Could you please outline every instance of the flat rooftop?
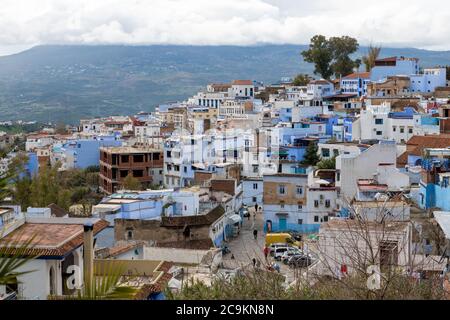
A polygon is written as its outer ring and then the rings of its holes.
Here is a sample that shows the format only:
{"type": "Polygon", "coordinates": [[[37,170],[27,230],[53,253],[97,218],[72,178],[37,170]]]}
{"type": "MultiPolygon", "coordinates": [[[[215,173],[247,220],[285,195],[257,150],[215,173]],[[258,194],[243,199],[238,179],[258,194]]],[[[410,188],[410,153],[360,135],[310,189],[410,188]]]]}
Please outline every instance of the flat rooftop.
{"type": "Polygon", "coordinates": [[[379,223],[370,221],[365,221],[361,222],[357,220],[347,219],[332,219],[327,222],[323,223],[320,228],[322,231],[327,229],[332,230],[345,230],[352,231],[356,230],[367,229],[375,231],[382,231],[401,232],[408,228],[408,222],[391,222],[384,224],[379,223]]]}

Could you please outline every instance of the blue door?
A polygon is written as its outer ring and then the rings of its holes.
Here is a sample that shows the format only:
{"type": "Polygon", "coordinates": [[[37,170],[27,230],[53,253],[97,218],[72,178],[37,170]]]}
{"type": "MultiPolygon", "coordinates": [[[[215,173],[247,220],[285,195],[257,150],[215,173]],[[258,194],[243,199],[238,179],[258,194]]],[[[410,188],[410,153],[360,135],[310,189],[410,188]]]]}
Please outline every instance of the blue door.
{"type": "Polygon", "coordinates": [[[284,231],[287,230],[287,219],[284,217],[280,217],[279,220],[279,227],[280,231],[284,231]]]}

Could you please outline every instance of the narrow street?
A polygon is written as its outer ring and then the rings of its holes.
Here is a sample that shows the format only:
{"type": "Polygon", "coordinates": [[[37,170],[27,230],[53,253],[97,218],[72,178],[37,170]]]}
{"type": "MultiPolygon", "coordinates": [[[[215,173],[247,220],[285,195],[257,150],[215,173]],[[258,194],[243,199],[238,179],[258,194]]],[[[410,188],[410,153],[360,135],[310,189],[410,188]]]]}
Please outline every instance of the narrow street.
{"type": "MultiPolygon", "coordinates": [[[[233,239],[227,244],[231,252],[223,257],[223,263],[226,268],[235,268],[246,265],[252,264],[252,259],[255,258],[260,261],[261,267],[264,267],[267,263],[264,256],[265,239],[264,228],[264,222],[263,215],[261,211],[258,212],[255,220],[254,217],[255,208],[249,208],[251,216],[250,219],[244,217],[243,225],[241,230],[239,236],[233,239]],[[253,232],[256,228],[258,232],[256,241],[254,238],[253,232]]],[[[285,265],[280,261],[276,261],[269,256],[268,259],[268,264],[275,261],[280,267],[280,272],[287,277],[287,280],[290,284],[294,279],[294,270],[285,265]]]]}

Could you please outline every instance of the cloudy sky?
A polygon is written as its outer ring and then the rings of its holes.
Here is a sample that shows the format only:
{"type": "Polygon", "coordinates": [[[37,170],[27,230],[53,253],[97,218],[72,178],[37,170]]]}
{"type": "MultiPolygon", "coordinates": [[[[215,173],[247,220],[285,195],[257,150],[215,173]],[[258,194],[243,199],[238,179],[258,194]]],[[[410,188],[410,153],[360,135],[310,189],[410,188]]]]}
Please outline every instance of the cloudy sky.
{"type": "Polygon", "coordinates": [[[382,0],[372,1],[348,0],[146,0],[1,0],[0,13],[0,55],[16,52],[38,44],[222,44],[247,45],[266,43],[307,43],[311,36],[319,33],[327,36],[344,35],[354,36],[363,44],[374,43],[386,46],[410,46],[429,49],[450,49],[450,5],[447,0],[382,0]]]}

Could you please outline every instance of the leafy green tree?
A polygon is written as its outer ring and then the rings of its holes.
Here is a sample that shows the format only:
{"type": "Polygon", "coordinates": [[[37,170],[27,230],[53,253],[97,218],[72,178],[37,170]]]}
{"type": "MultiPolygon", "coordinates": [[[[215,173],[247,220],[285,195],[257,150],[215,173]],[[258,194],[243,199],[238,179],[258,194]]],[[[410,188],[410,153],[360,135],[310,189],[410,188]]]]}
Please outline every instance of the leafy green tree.
{"type": "Polygon", "coordinates": [[[333,158],[325,159],[321,159],[317,164],[317,168],[320,169],[335,169],[336,167],[336,159],[334,156],[333,158]]]}
{"type": "Polygon", "coordinates": [[[315,35],[310,42],[309,49],[305,51],[301,52],[301,54],[306,62],[313,63],[315,67],[314,72],[316,74],[320,74],[324,79],[328,79],[332,76],[333,72],[331,65],[333,58],[333,51],[328,40],[322,35],[315,35]]]}
{"type": "Polygon", "coordinates": [[[139,180],[131,175],[130,173],[128,176],[123,179],[122,183],[122,187],[126,190],[131,190],[135,191],[142,190],[142,186],[139,180]]]}
{"type": "Polygon", "coordinates": [[[361,63],[361,59],[352,60],[349,56],[358,50],[359,45],[356,39],[348,36],[336,37],[332,37],[329,39],[322,35],[315,35],[310,42],[309,49],[301,53],[305,61],[310,63],[314,63],[315,67],[314,73],[319,74],[325,79],[329,79],[334,74],[336,77],[345,76],[353,72],[353,69],[358,67],[361,63]]]}
{"type": "Polygon", "coordinates": [[[303,165],[315,166],[320,160],[320,158],[318,154],[318,148],[317,143],[313,142],[311,142],[306,149],[306,153],[305,154],[304,159],[302,162],[303,165]]]}
{"type": "Polygon", "coordinates": [[[22,210],[26,210],[27,208],[31,206],[31,202],[30,198],[31,190],[32,179],[30,177],[26,176],[17,180],[15,183],[13,195],[13,199],[15,203],[21,206],[22,210]]]}
{"type": "Polygon", "coordinates": [[[362,61],[364,63],[366,72],[370,72],[375,65],[375,61],[377,60],[379,56],[381,51],[381,47],[373,46],[371,43],[368,48],[368,52],[367,55],[363,56],[362,61]]]}
{"type": "Polygon", "coordinates": [[[353,72],[354,68],[358,68],[362,61],[358,59],[354,61],[349,56],[354,53],[359,49],[359,45],[356,39],[348,36],[343,36],[341,37],[333,37],[329,39],[329,45],[333,54],[333,62],[331,67],[336,77],[342,76],[343,77],[353,72]]]}
{"type": "Polygon", "coordinates": [[[293,83],[293,85],[298,86],[305,86],[309,83],[310,79],[310,77],[308,75],[304,74],[299,74],[294,78],[293,83]]]}

